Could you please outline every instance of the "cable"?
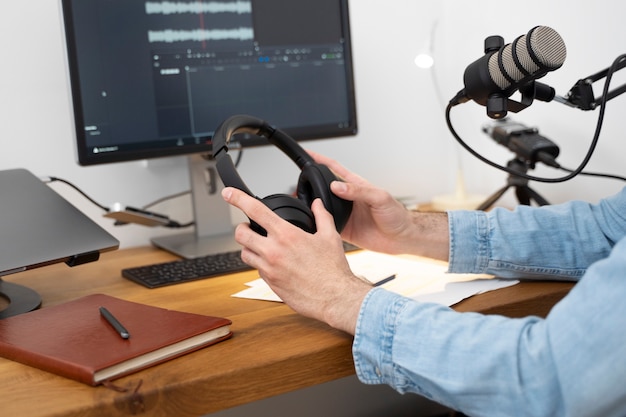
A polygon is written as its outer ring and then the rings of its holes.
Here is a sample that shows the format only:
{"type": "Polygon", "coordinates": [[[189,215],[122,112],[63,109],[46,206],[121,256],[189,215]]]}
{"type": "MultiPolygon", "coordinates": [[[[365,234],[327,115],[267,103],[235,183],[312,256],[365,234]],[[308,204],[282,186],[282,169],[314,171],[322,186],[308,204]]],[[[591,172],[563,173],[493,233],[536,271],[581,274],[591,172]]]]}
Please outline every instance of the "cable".
{"type": "Polygon", "coordinates": [[[452,124],[450,116],[451,109],[458,101],[458,97],[454,97],[447,105],[445,114],[446,122],[451,133],[458,143],[474,156],[483,162],[495,168],[513,175],[529,180],[548,183],[557,183],[569,180],[580,174],[589,161],[597,145],[603,122],[608,93],[610,84],[613,74],[617,69],[621,61],[626,58],[626,54],[616,58],[611,66],[608,70],[602,96],[597,124],[592,141],[586,155],[578,168],[572,171],[566,170],[571,174],[557,178],[550,178],[538,177],[517,172],[509,168],[498,164],[484,157],[474,150],[466,143],[462,139],[455,130],[452,124]]]}
{"type": "MultiPolygon", "coordinates": [[[[147,209],[163,202],[186,195],[191,193],[191,190],[186,190],[168,196],[162,197],[150,203],[143,206],[142,209],[147,209]]],[[[243,153],[243,149],[240,149],[237,156],[235,163],[235,167],[238,167],[242,159],[243,153]]]]}
{"type": "Polygon", "coordinates": [[[176,221],[171,220],[168,224],[163,227],[172,228],[186,228],[194,225],[195,223],[195,221],[191,221],[186,223],[182,223],[182,224],[176,221]]]}
{"type": "Polygon", "coordinates": [[[49,176],[50,177],[46,177],[50,180],[47,182],[52,182],[57,181],[65,184],[69,186],[75,190],[83,196],[88,200],[106,212],[108,212],[111,210],[109,208],[97,202],[75,185],[68,181],[57,177],[49,176]]]}
{"type": "MultiPolygon", "coordinates": [[[[53,182],[57,181],[68,185],[92,203],[107,213],[111,212],[111,209],[99,203],[88,195],[77,186],[66,180],[57,177],[49,176],[41,179],[45,182],[53,182]]],[[[151,207],[168,200],[192,193],[191,190],[186,190],[167,196],[163,197],[143,206],[141,210],[145,210],[151,207]]],[[[180,223],[171,219],[168,223],[163,225],[163,227],[170,228],[184,228],[192,226],[196,223],[192,221],[185,223],[180,223]]],[[[236,158],[235,167],[239,165],[242,159],[243,153],[243,149],[240,149],[236,158]]],[[[114,225],[124,225],[129,223],[127,223],[116,221],[114,225]]]]}
{"type": "MultiPolygon", "coordinates": [[[[626,177],[624,177],[612,174],[600,173],[592,172],[588,172],[582,171],[584,172],[580,172],[580,175],[592,176],[597,177],[601,177],[611,179],[621,180],[622,181],[626,181],[626,177]]],[[[565,168],[561,166],[560,169],[567,172],[573,172],[573,170],[565,168]]]]}
{"type": "Polygon", "coordinates": [[[237,157],[235,161],[235,168],[239,168],[238,167],[242,159],[243,153],[243,148],[239,148],[239,151],[237,157]]]}
{"type": "Polygon", "coordinates": [[[186,195],[191,193],[191,190],[186,190],[171,195],[160,198],[150,203],[143,206],[142,209],[147,209],[151,207],[166,201],[186,195]]]}
{"type": "MultiPolygon", "coordinates": [[[[42,181],[47,182],[55,182],[55,181],[63,183],[69,186],[79,193],[89,201],[104,211],[110,214],[111,209],[99,203],[88,195],[77,186],[69,181],[53,176],[49,176],[42,179],[42,181]]],[[[162,226],[168,228],[183,228],[191,226],[195,223],[194,222],[182,223],[172,220],[168,220],[170,221],[162,226]]],[[[155,201],[158,202],[163,201],[173,197],[171,196],[155,201]]],[[[128,224],[121,222],[117,221],[113,224],[118,225],[123,225],[128,224]]],[[[188,192],[182,192],[181,195],[188,192]]]]}

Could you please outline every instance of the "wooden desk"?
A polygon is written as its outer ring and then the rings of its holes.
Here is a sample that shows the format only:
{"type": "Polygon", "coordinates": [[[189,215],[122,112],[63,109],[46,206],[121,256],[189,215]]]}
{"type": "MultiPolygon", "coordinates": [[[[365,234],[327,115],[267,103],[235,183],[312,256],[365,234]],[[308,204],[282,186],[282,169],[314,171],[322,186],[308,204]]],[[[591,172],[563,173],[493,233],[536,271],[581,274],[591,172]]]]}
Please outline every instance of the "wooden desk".
{"type": "MultiPolygon", "coordinates": [[[[167,308],[230,318],[233,322],[234,338],[221,343],[117,380],[115,384],[128,388],[130,392],[122,393],[101,386],[95,388],[8,360],[0,358],[0,408],[6,416],[109,416],[132,415],[171,416],[197,416],[355,374],[351,354],[351,337],[316,321],[302,317],[283,304],[233,298],[232,294],[244,288],[244,283],[257,277],[256,272],[248,272],[150,290],[122,278],[120,272],[122,268],[172,260],[175,256],[151,247],[141,247],[102,254],[101,261],[72,268],[60,264],[5,277],[7,281],[19,283],[37,290],[43,298],[43,308],[93,293],[104,293],[124,299],[167,308]],[[141,384],[136,393],[132,393],[141,384]]],[[[529,282],[470,298],[454,306],[458,311],[477,311],[518,317],[530,314],[545,315],[555,302],[567,294],[572,284],[551,282],[529,282]]]]}

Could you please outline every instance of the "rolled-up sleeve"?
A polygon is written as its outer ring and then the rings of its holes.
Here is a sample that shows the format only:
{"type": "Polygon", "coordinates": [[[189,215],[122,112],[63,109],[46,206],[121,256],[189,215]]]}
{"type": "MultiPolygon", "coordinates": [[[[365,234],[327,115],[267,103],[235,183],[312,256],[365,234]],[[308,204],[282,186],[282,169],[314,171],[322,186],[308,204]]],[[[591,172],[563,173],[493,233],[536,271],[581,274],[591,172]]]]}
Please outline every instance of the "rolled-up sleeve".
{"type": "Polygon", "coordinates": [[[488,213],[474,212],[450,212],[450,271],[455,272],[486,272],[498,275],[561,277],[580,280],[568,295],[556,305],[545,319],[532,316],[517,319],[474,313],[459,313],[446,306],[415,301],[379,288],[372,289],[361,304],[353,346],[353,355],[357,375],[362,382],[372,384],[387,384],[402,393],[414,392],[473,416],[539,416],[622,417],[626,415],[626,302],[626,190],[595,205],[580,202],[544,209],[494,210],[488,213]]]}
{"type": "Polygon", "coordinates": [[[560,205],[539,207],[518,206],[514,211],[498,208],[489,212],[473,211],[448,211],[450,236],[449,261],[449,272],[486,273],[504,277],[543,278],[577,280],[582,277],[589,265],[608,256],[616,242],[626,234],[626,190],[595,205],[580,201],[574,201],[560,205]]]}

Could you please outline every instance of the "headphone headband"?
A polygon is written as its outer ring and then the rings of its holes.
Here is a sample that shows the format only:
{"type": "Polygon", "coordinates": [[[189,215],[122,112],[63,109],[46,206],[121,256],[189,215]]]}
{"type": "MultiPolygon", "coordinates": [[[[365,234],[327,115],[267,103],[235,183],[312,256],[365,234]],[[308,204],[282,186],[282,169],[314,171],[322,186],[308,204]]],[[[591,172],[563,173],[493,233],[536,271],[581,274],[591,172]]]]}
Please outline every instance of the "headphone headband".
{"type": "Polygon", "coordinates": [[[216,160],[220,160],[220,154],[228,152],[228,144],[232,136],[238,133],[249,133],[255,135],[265,137],[272,144],[276,146],[295,162],[297,166],[301,169],[306,165],[313,162],[311,156],[303,149],[288,135],[280,129],[271,127],[266,121],[259,118],[247,115],[236,115],[230,117],[223,122],[216,130],[212,140],[213,151],[213,155],[216,160]]]}
{"type": "MultiPolygon", "coordinates": [[[[320,198],[329,212],[333,215],[337,230],[341,231],[348,219],[352,209],[352,202],[341,199],[333,195],[330,189],[330,183],[337,179],[327,166],[316,164],[312,157],[291,137],[279,129],[273,127],[263,120],[252,116],[244,115],[235,115],[225,120],[215,131],[212,142],[213,150],[213,156],[216,161],[216,167],[224,185],[237,188],[256,198],[241,178],[228,152],[228,144],[232,136],[238,133],[248,133],[267,138],[270,143],[276,146],[292,159],[302,171],[297,186],[297,199],[291,196],[277,194],[261,199],[264,203],[282,218],[313,234],[316,229],[314,218],[309,206],[315,198],[320,198]]],[[[251,219],[251,227],[262,235],[266,232],[251,219]]]]}

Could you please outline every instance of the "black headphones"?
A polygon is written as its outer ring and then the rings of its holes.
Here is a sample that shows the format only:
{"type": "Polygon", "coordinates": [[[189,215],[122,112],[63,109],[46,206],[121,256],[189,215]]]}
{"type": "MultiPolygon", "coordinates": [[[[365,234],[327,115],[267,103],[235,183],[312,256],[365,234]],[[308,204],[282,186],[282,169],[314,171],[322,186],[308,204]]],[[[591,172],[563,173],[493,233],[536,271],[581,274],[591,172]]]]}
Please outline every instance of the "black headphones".
{"type": "MultiPolygon", "coordinates": [[[[280,217],[310,233],[314,233],[316,229],[313,213],[309,207],[316,197],[321,199],[325,207],[333,216],[336,228],[339,233],[347,222],[352,210],[352,202],[337,197],[330,190],[330,183],[338,179],[326,165],[317,164],[307,152],[291,137],[279,129],[271,127],[267,122],[258,118],[246,115],[235,115],[225,120],[216,130],[212,140],[213,155],[215,159],[218,172],[225,186],[229,186],[237,188],[254,197],[237,172],[236,168],[228,152],[228,143],[233,135],[239,133],[248,133],[267,138],[270,143],[276,146],[292,159],[301,170],[297,186],[297,198],[284,194],[273,194],[260,200],[280,217]]],[[[251,228],[261,234],[266,236],[266,231],[251,219],[251,228]]]]}

